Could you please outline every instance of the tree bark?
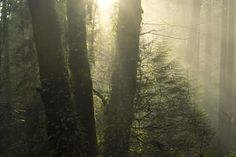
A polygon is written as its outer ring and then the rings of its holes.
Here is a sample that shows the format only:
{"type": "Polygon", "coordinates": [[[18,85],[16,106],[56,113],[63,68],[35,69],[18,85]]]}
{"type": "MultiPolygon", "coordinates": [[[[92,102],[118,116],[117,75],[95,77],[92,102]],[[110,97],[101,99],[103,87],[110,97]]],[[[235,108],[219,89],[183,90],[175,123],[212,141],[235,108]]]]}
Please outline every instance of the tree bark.
{"type": "Polygon", "coordinates": [[[232,99],[233,98],[232,91],[233,75],[234,55],[235,47],[234,49],[235,37],[235,1],[233,0],[225,0],[223,1],[222,20],[222,38],[221,57],[220,80],[220,88],[219,111],[219,146],[218,150],[219,150],[218,156],[221,157],[226,155],[231,151],[232,143],[232,125],[231,120],[232,122],[232,108],[233,104],[232,99]]]}
{"type": "Polygon", "coordinates": [[[112,88],[110,101],[106,108],[105,117],[106,126],[105,130],[104,141],[105,139],[104,157],[129,157],[129,143],[131,127],[134,116],[134,108],[133,103],[135,95],[136,89],[136,85],[137,65],[139,54],[139,44],[140,26],[142,18],[141,0],[119,0],[119,7],[117,31],[117,50],[112,77],[112,88]]]}
{"type": "Polygon", "coordinates": [[[34,36],[38,57],[40,74],[41,88],[39,91],[45,108],[47,123],[47,132],[49,140],[50,145],[52,150],[52,156],[57,157],[79,157],[81,152],[78,147],[81,139],[79,133],[77,126],[77,119],[74,113],[72,104],[70,90],[68,80],[68,73],[65,67],[65,60],[64,60],[61,36],[58,17],[55,8],[55,0],[28,0],[28,2],[32,18],[34,36]]]}
{"type": "Polygon", "coordinates": [[[93,98],[93,90],[89,64],[88,57],[86,35],[86,23],[85,0],[68,0],[67,7],[68,29],[69,53],[69,63],[71,71],[73,92],[76,106],[76,110],[80,117],[81,125],[83,131],[85,135],[85,143],[83,143],[84,146],[82,152],[88,157],[96,157],[96,133],[94,113],[93,98]]]}

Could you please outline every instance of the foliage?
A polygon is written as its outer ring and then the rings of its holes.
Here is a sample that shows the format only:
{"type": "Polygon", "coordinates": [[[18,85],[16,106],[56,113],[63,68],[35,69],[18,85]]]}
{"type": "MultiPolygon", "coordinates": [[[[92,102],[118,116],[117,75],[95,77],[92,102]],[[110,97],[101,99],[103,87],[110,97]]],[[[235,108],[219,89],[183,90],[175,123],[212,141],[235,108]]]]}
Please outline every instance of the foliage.
{"type": "Polygon", "coordinates": [[[151,43],[143,46],[138,70],[138,89],[136,99],[136,115],[133,127],[132,141],[131,142],[132,146],[131,151],[135,154],[141,154],[144,156],[156,156],[160,155],[165,156],[176,156],[187,155],[194,156],[203,152],[211,140],[212,132],[207,123],[206,117],[202,112],[198,110],[198,107],[194,100],[194,91],[181,66],[174,60],[169,59],[168,54],[169,50],[165,43],[157,44],[154,48],[151,43]]]}
{"type": "MultiPolygon", "coordinates": [[[[155,156],[182,156],[186,155],[193,156],[205,152],[213,134],[207,123],[206,116],[198,109],[198,105],[195,101],[195,92],[184,72],[184,69],[178,64],[176,60],[170,58],[168,54],[170,51],[166,43],[154,44],[151,42],[142,45],[138,72],[138,76],[137,93],[135,103],[135,118],[132,130],[131,147],[131,151],[134,156],[146,156],[150,157],[155,156]]],[[[9,43],[11,70],[12,94],[13,99],[11,105],[4,104],[0,97],[0,131],[10,130],[12,139],[9,145],[5,143],[3,135],[1,136],[0,147],[4,146],[9,148],[11,152],[10,156],[48,156],[49,151],[45,126],[45,115],[42,103],[36,89],[40,86],[38,75],[37,55],[34,48],[34,44],[31,29],[31,23],[27,5],[25,0],[21,1],[17,0],[9,0],[9,43]],[[4,125],[9,121],[4,118],[9,113],[10,115],[10,124],[4,125]]],[[[96,18],[88,28],[88,44],[91,52],[90,53],[93,75],[93,83],[96,90],[94,98],[95,102],[96,118],[96,126],[98,137],[98,143],[99,155],[103,147],[103,134],[104,130],[103,115],[105,106],[108,101],[110,90],[110,79],[114,48],[113,38],[115,31],[108,27],[108,23],[102,25],[101,18],[96,18]]],[[[58,2],[58,12],[61,18],[60,20],[63,34],[66,33],[65,0],[58,2]]],[[[116,19],[117,10],[115,9],[114,18],[113,24],[116,19]]],[[[65,46],[66,44],[66,35],[62,38],[65,46]]],[[[236,153],[232,153],[227,157],[235,157],[236,153]]],[[[5,91],[1,91],[0,95],[5,91]]]]}
{"type": "Polygon", "coordinates": [[[236,157],[236,152],[232,152],[226,157],[236,157]]]}

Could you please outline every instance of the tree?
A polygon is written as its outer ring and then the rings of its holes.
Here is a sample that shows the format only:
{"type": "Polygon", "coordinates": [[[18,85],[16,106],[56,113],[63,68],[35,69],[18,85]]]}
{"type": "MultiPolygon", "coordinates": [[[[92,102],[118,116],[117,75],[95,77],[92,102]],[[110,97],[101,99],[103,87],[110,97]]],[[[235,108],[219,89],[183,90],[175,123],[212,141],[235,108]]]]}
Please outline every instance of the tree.
{"type": "Polygon", "coordinates": [[[65,67],[65,63],[63,53],[60,29],[59,24],[59,20],[55,8],[55,0],[28,0],[28,2],[32,18],[32,22],[35,41],[39,64],[41,87],[41,89],[38,89],[44,104],[46,114],[47,124],[47,132],[49,140],[50,145],[52,150],[52,156],[59,157],[69,157],[80,156],[80,152],[78,148],[79,142],[81,139],[79,135],[79,130],[77,126],[77,119],[73,111],[73,109],[70,91],[68,80],[68,73],[65,67]]]}
{"type": "MultiPolygon", "coordinates": [[[[1,8],[1,17],[0,30],[0,74],[2,74],[2,35],[3,31],[2,24],[2,18],[3,16],[2,11],[3,11],[1,8]]],[[[0,81],[2,81],[2,75],[0,75],[0,81]]],[[[0,89],[1,91],[1,87],[0,85],[0,89]]],[[[3,2],[1,1],[0,1],[1,3],[3,2]]]]}
{"type": "Polygon", "coordinates": [[[150,157],[163,156],[193,156],[204,153],[207,149],[213,135],[211,130],[207,122],[208,122],[203,112],[196,107],[198,104],[194,101],[195,91],[191,85],[189,80],[184,70],[177,60],[171,58],[168,47],[165,42],[159,43],[153,42],[142,44],[141,49],[140,58],[138,66],[137,89],[135,101],[135,119],[132,126],[131,147],[132,152],[138,156],[146,156],[150,157]]]}
{"type": "Polygon", "coordinates": [[[202,0],[193,0],[192,7],[193,5],[192,12],[192,17],[190,27],[190,33],[188,43],[188,51],[186,55],[186,60],[189,66],[190,74],[194,75],[192,76],[197,76],[199,71],[199,60],[200,42],[200,16],[201,6],[202,0]]]}
{"type": "Polygon", "coordinates": [[[94,114],[93,97],[93,92],[92,81],[91,77],[87,51],[86,30],[86,23],[85,0],[68,0],[67,7],[68,29],[69,56],[69,63],[71,71],[73,85],[72,85],[75,103],[76,105],[76,110],[79,114],[81,123],[81,127],[83,131],[85,140],[84,146],[82,152],[86,154],[89,157],[96,157],[96,134],[94,114]]]}
{"type": "Polygon", "coordinates": [[[96,27],[96,16],[98,9],[97,3],[93,0],[89,0],[88,3],[88,8],[90,19],[89,23],[88,40],[88,47],[89,55],[89,59],[92,64],[92,66],[95,66],[95,46],[96,30],[97,32],[96,27]]]}
{"type": "Polygon", "coordinates": [[[232,93],[233,71],[234,59],[233,61],[235,48],[234,49],[235,37],[235,1],[233,0],[223,0],[222,17],[222,24],[221,51],[220,80],[220,84],[219,113],[219,142],[218,149],[219,151],[218,156],[221,157],[226,155],[230,152],[232,145],[232,110],[233,103],[232,99],[233,97],[232,93]]]}
{"type": "Polygon", "coordinates": [[[9,1],[5,0],[6,1],[2,1],[1,18],[1,40],[1,50],[0,50],[4,57],[3,60],[3,66],[4,67],[0,66],[4,70],[0,69],[3,75],[3,78],[1,75],[1,81],[2,81],[0,85],[4,88],[2,88],[3,96],[3,101],[0,102],[1,104],[2,109],[3,113],[1,113],[1,126],[1,136],[2,134],[1,140],[2,140],[0,148],[4,151],[2,155],[7,156],[9,156],[9,149],[11,145],[11,129],[10,127],[12,110],[11,109],[11,95],[10,66],[10,58],[8,41],[9,39],[8,31],[8,27],[9,1]]]}
{"type": "Polygon", "coordinates": [[[140,26],[142,18],[141,0],[119,0],[118,4],[119,10],[118,16],[117,33],[117,44],[116,50],[117,52],[115,58],[112,77],[111,82],[111,86],[112,90],[109,104],[107,106],[105,113],[105,117],[106,126],[104,136],[105,143],[104,144],[104,157],[128,157],[129,153],[129,143],[131,127],[134,116],[134,101],[136,86],[137,65],[139,53],[139,44],[140,26]]]}
{"type": "Polygon", "coordinates": [[[206,44],[205,51],[205,61],[204,85],[204,106],[206,110],[206,112],[210,114],[212,117],[212,110],[211,112],[212,102],[212,97],[210,97],[211,89],[212,81],[211,83],[213,69],[212,68],[213,61],[212,50],[212,41],[213,43],[212,37],[213,39],[212,33],[213,35],[212,26],[212,2],[213,1],[209,0],[206,5],[206,20],[207,22],[206,27],[206,31],[205,46],[206,44]]]}

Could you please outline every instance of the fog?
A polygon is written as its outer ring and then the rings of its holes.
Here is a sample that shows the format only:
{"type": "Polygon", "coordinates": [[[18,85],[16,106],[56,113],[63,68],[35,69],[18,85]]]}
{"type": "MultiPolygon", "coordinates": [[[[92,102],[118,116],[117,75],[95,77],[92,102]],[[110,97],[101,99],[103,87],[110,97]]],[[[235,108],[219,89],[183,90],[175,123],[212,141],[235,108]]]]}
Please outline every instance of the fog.
{"type": "MultiPolygon", "coordinates": [[[[217,154],[219,147],[219,138],[227,138],[220,132],[222,125],[219,121],[220,112],[224,112],[225,116],[229,116],[224,120],[227,121],[230,119],[231,132],[232,131],[230,149],[231,153],[235,148],[235,124],[234,120],[235,114],[234,96],[230,98],[226,96],[231,94],[235,96],[235,67],[231,60],[231,72],[226,68],[222,68],[222,62],[229,62],[226,58],[235,57],[233,47],[232,56],[225,57],[226,61],[221,61],[223,60],[219,57],[227,55],[226,50],[222,49],[222,42],[229,44],[229,41],[222,41],[222,27],[230,27],[223,23],[222,17],[223,15],[222,8],[223,2],[219,0],[209,1],[203,1],[199,2],[200,8],[199,13],[194,13],[193,10],[197,2],[186,0],[142,0],[143,16],[141,31],[141,42],[145,42],[162,43],[166,44],[169,50],[168,57],[171,60],[175,60],[182,66],[190,81],[195,91],[194,99],[197,103],[197,108],[206,115],[208,124],[212,128],[214,135],[209,144],[209,150],[210,150],[217,154]],[[223,72],[226,75],[230,75],[232,82],[229,89],[225,91],[219,91],[221,90],[220,86],[225,86],[225,80],[220,83],[220,77],[223,69],[229,72],[223,72]],[[219,111],[220,105],[224,105],[228,106],[228,104],[222,103],[220,99],[232,99],[230,110],[226,109],[223,109],[228,111],[219,111]],[[192,64],[197,64],[198,70],[191,69],[191,66],[197,66],[192,64]],[[199,14],[199,19],[194,19],[193,15],[199,14]],[[220,98],[221,92],[226,98],[220,98]],[[189,56],[194,58],[188,58],[190,53],[196,53],[189,56]],[[200,34],[197,37],[195,33],[200,34]],[[197,23],[193,20],[198,20],[197,23]]],[[[100,13],[106,12],[105,13],[108,17],[107,10],[101,9],[106,5],[106,9],[109,8],[114,11],[118,3],[113,1],[110,4],[97,4],[101,6],[100,13]]],[[[227,18],[232,20],[230,10],[226,18],[227,18]]],[[[116,24],[112,22],[112,13],[110,19],[112,27],[116,24]]],[[[225,142],[230,142],[225,139],[222,140],[225,142]]],[[[223,128],[224,132],[228,128],[223,128]]],[[[228,22],[232,24],[233,22],[228,22]]]]}
{"type": "Polygon", "coordinates": [[[235,9],[235,0],[39,0],[0,0],[0,157],[236,157],[236,88],[235,9]]]}

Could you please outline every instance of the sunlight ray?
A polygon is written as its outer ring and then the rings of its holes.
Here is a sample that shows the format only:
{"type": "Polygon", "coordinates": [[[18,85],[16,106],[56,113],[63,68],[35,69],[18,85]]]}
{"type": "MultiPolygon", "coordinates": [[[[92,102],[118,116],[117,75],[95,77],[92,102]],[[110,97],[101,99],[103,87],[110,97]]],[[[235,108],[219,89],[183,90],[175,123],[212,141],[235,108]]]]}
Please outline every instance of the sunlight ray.
{"type": "Polygon", "coordinates": [[[112,4],[112,0],[97,0],[98,4],[99,7],[103,8],[107,8],[112,4]]]}

